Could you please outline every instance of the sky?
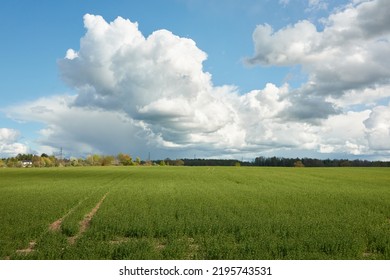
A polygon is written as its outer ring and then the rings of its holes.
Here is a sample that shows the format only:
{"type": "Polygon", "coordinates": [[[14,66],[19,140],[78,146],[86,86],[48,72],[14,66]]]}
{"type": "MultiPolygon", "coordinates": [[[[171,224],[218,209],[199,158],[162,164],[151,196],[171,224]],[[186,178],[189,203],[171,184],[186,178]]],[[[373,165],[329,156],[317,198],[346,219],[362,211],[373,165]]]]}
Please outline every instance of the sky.
{"type": "Polygon", "coordinates": [[[58,154],[61,148],[66,157],[84,157],[93,153],[114,155],[123,152],[146,159],[181,158],[231,158],[251,160],[258,156],[336,158],[390,160],[390,0],[195,0],[133,1],[83,0],[51,1],[5,0],[0,2],[0,157],[14,156],[19,153],[58,154]]]}

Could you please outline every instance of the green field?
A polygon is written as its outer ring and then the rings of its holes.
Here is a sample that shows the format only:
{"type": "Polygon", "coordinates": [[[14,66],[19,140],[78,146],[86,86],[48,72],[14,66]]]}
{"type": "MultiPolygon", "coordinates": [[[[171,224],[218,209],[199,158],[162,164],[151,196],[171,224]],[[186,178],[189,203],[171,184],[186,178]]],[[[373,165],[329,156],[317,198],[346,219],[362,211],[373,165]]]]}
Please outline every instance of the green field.
{"type": "Polygon", "coordinates": [[[83,167],[77,168],[0,169],[0,259],[298,259],[390,259],[390,168],[311,168],[177,167],[83,167]]]}

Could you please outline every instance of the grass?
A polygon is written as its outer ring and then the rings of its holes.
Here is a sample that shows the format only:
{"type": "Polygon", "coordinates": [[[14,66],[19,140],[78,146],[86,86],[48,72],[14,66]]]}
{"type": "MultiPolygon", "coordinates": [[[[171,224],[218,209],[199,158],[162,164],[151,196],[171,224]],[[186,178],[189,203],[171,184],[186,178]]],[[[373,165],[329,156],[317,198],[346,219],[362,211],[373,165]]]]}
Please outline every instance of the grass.
{"type": "Polygon", "coordinates": [[[22,169],[0,169],[0,259],[390,259],[390,168],[286,168],[188,167],[86,167],[80,168],[22,169]],[[107,195],[85,230],[71,244],[70,239],[79,234],[81,222],[106,194],[107,195]],[[49,229],[49,224],[63,217],[60,230],[54,231],[49,229]],[[28,253],[19,250],[28,248],[33,240],[34,244],[28,253]]]}

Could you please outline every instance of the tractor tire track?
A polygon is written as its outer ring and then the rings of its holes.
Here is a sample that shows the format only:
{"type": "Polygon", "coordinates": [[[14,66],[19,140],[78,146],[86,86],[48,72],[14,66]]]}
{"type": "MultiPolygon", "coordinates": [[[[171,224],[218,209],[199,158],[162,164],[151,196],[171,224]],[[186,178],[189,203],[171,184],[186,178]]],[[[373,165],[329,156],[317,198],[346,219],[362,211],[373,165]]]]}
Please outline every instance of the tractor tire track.
{"type": "Polygon", "coordinates": [[[55,232],[59,232],[61,230],[61,226],[64,219],[74,212],[87,198],[81,200],[77,205],[73,207],[63,216],[49,225],[49,231],[55,232]]]}
{"type": "Polygon", "coordinates": [[[79,230],[77,234],[68,238],[68,243],[72,245],[75,244],[75,243],[83,234],[89,228],[91,220],[99,209],[101,205],[105,199],[109,192],[107,192],[100,200],[96,205],[84,218],[79,224],[79,230]]]}
{"type": "MultiPolygon", "coordinates": [[[[18,255],[28,255],[34,253],[36,249],[37,244],[43,241],[46,234],[52,232],[61,232],[61,227],[64,220],[74,212],[87,200],[92,196],[90,195],[82,199],[74,206],[64,215],[60,218],[50,224],[49,225],[46,230],[35,239],[30,241],[27,247],[23,249],[19,249],[14,252],[18,255]]],[[[108,191],[101,199],[97,204],[84,218],[79,224],[79,229],[78,233],[74,236],[67,238],[68,244],[73,245],[82,235],[89,227],[91,220],[98,210],[111,189],[116,187],[110,187],[108,191]]],[[[112,185],[112,183],[118,180],[117,178],[111,180],[100,186],[99,190],[95,191],[97,192],[108,185],[112,185]]],[[[128,175],[119,177],[119,181],[120,182],[126,179],[128,175]]],[[[12,256],[6,256],[4,260],[8,260],[12,259],[12,256]]]]}

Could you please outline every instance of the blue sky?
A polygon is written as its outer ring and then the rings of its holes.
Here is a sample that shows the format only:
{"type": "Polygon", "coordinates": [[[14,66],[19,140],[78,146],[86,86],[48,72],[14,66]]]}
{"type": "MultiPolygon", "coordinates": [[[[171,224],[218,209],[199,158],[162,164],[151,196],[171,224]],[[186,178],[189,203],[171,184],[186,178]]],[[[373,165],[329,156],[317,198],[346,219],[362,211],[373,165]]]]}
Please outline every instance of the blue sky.
{"type": "Polygon", "coordinates": [[[81,156],[91,153],[110,153],[127,152],[145,159],[150,151],[154,157],[191,157],[195,154],[204,157],[227,157],[251,159],[259,155],[335,157],[390,159],[389,99],[390,77],[386,59],[389,55],[389,2],[382,0],[366,1],[362,0],[328,1],[323,0],[239,1],[234,0],[106,1],[5,1],[0,4],[1,26],[0,63],[0,156],[8,156],[19,152],[54,153],[62,146],[68,156],[81,156]]]}

